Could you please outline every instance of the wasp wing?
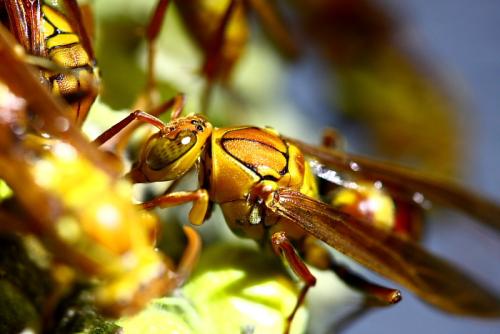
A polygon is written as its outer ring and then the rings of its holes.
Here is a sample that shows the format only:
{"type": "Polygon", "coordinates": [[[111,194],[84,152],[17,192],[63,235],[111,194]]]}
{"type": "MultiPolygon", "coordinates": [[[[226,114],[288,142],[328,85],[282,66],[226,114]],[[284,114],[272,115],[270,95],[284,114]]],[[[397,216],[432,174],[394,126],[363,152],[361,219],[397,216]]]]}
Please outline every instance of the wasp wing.
{"type": "MultiPolygon", "coordinates": [[[[9,20],[10,30],[18,42],[23,46],[27,53],[35,56],[44,57],[46,56],[45,40],[43,30],[42,5],[42,1],[38,0],[5,0],[5,7],[9,20]]],[[[79,37],[84,48],[91,60],[95,61],[95,56],[90,36],[84,22],[84,17],[76,0],[64,0],[57,3],[57,9],[62,11],[75,32],[79,37]]]]}
{"type": "Polygon", "coordinates": [[[315,237],[321,240],[370,269],[398,283],[412,291],[429,303],[451,313],[482,317],[500,317],[500,298],[478,284],[447,262],[429,253],[412,241],[401,237],[395,234],[381,230],[365,222],[338,211],[332,207],[307,196],[297,191],[286,188],[282,188],[276,191],[274,199],[268,206],[274,213],[290,220],[315,237]]]}
{"type": "Polygon", "coordinates": [[[310,145],[294,139],[286,138],[300,148],[303,153],[316,159],[327,168],[337,171],[355,174],[358,178],[382,181],[397,196],[403,196],[411,200],[415,194],[419,193],[434,203],[454,208],[467,214],[479,220],[500,232],[500,205],[484,197],[456,184],[444,179],[423,174],[417,171],[388,163],[378,161],[336,150],[310,145]]]}
{"type": "Polygon", "coordinates": [[[39,0],[26,1],[14,0],[5,0],[5,8],[9,19],[10,29],[14,36],[27,52],[35,56],[44,56],[45,52],[42,22],[41,5],[39,0]]]}

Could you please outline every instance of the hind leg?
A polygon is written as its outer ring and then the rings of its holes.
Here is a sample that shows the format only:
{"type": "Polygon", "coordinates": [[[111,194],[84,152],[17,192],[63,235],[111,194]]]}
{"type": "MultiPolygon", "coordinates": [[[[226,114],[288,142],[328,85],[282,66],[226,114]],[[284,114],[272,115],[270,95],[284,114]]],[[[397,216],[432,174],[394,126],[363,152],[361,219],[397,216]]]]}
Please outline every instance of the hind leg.
{"type": "Polygon", "coordinates": [[[290,330],[291,323],[297,311],[304,302],[305,298],[310,287],[314,286],[316,283],[316,279],[309,270],[303,261],[286,235],[285,232],[280,231],[272,234],[271,241],[272,247],[276,254],[280,255],[298,277],[303,281],[304,285],[300,291],[296,304],[293,310],[287,319],[287,321],[284,333],[287,334],[290,330]]]}
{"type": "Polygon", "coordinates": [[[306,262],[320,269],[333,271],[339,279],[343,281],[347,286],[360,292],[363,294],[363,301],[359,308],[348,314],[339,320],[335,325],[335,333],[339,332],[350,326],[354,322],[361,317],[375,308],[393,305],[401,300],[401,294],[399,290],[382,286],[370,281],[358,274],[350,270],[349,267],[336,261],[330,253],[325,248],[318,244],[317,240],[313,238],[307,238],[303,247],[304,255],[306,262]]]}

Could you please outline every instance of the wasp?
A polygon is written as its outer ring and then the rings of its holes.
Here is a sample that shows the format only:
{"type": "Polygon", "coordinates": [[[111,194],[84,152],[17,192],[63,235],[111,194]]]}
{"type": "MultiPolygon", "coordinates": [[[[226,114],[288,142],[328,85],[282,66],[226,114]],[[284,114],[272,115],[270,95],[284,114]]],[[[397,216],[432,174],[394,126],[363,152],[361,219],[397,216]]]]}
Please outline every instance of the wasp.
{"type": "Polygon", "coordinates": [[[2,4],[4,15],[3,23],[8,27],[18,42],[31,57],[27,59],[40,66],[40,80],[46,84],[54,94],[62,97],[71,107],[70,112],[72,121],[79,125],[83,123],[98,93],[99,79],[99,73],[91,43],[91,39],[83,23],[82,14],[75,0],[51,2],[51,5],[39,0],[32,1],[6,0],[2,4]]]}
{"type": "Polygon", "coordinates": [[[54,259],[65,264],[80,277],[96,284],[93,293],[96,304],[103,313],[113,316],[135,312],[152,298],[165,294],[181,284],[194,264],[201,246],[199,236],[191,229],[185,229],[188,240],[188,246],[177,268],[164,254],[155,250],[154,244],[157,227],[156,217],[138,208],[131,201],[131,184],[122,178],[108,165],[104,154],[84,138],[75,124],[71,122],[67,110],[72,108],[57,100],[40,83],[37,77],[13,47],[15,43],[4,27],[0,26],[0,53],[2,60],[0,71],[2,97],[0,111],[0,176],[13,191],[13,196],[3,201],[0,206],[1,226],[2,231],[35,235],[47,249],[54,259]],[[36,134],[30,131],[28,126],[30,122],[41,125],[36,134]],[[29,118],[25,116],[27,108],[33,115],[29,118]]]}
{"type": "MultiPolygon", "coordinates": [[[[215,83],[219,82],[227,86],[236,65],[244,53],[249,37],[249,18],[250,12],[255,13],[261,25],[277,47],[287,58],[295,58],[299,53],[297,42],[292,36],[287,28],[285,20],[273,2],[258,0],[222,0],[216,1],[193,0],[189,1],[174,1],[186,29],[194,41],[201,50],[204,58],[200,73],[206,80],[206,88],[203,94],[201,104],[205,113],[209,105],[210,96],[215,83]]],[[[167,0],[160,0],[154,10],[149,24],[146,30],[146,38],[149,50],[148,57],[148,87],[154,90],[154,69],[155,41],[158,35],[166,13],[171,1],[167,0]]]]}
{"type": "MultiPolygon", "coordinates": [[[[345,188],[361,189],[362,183],[338,176],[344,173],[355,179],[382,183],[391,196],[403,203],[411,203],[407,212],[414,212],[418,194],[434,202],[456,208],[499,230],[500,206],[459,186],[412,171],[349,154],[337,149],[313,146],[281,135],[272,129],[247,126],[216,128],[203,116],[197,115],[181,117],[177,113],[169,123],[137,110],[95,140],[97,144],[103,143],[135,120],[151,124],[160,130],[145,142],[139,158],[127,175],[135,183],[178,180],[198,162],[200,188],[194,191],[171,192],[142,204],[143,208],[168,207],[188,202],[194,202],[188,218],[195,225],[200,225],[208,216],[209,208],[215,203],[220,206],[228,225],[236,234],[252,239],[281,256],[292,270],[304,283],[297,302],[289,318],[289,324],[316,279],[306,266],[305,262],[323,270],[330,269],[349,285],[364,292],[380,304],[386,305],[398,302],[402,298],[399,290],[385,287],[371,282],[337,263],[317,241],[323,241],[368,268],[407,288],[428,303],[450,313],[489,318],[500,316],[500,299],[447,262],[428,252],[415,242],[417,234],[413,234],[408,227],[399,231],[391,221],[384,223],[382,218],[373,219],[369,214],[361,214],[327,204],[320,200],[315,175],[345,188]]],[[[354,201],[354,206],[359,206],[362,201],[354,201]]]]}
{"type": "MultiPolygon", "coordinates": [[[[40,68],[40,80],[49,87],[52,93],[63,98],[70,107],[70,120],[79,127],[83,125],[94,102],[99,93],[100,83],[100,72],[92,45],[91,31],[92,27],[89,7],[80,8],[75,0],[62,0],[47,2],[40,0],[31,1],[7,0],[2,3],[2,22],[11,32],[27,54],[25,60],[40,68]]],[[[146,102],[140,105],[141,95],[136,103],[154,114],[153,107],[158,107],[153,102],[154,88],[154,77],[150,70],[144,96],[146,102]]],[[[149,59],[154,59],[154,40],[158,32],[156,14],[151,20],[148,31],[146,35],[150,51],[149,59]]]]}

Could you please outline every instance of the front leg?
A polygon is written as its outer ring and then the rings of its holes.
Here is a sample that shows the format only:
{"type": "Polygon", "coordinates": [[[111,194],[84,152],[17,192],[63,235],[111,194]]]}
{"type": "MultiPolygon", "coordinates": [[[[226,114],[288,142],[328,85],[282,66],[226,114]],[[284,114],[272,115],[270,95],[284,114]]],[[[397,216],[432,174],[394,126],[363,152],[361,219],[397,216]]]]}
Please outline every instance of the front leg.
{"type": "Polygon", "coordinates": [[[180,205],[191,201],[193,202],[193,206],[189,214],[189,219],[192,224],[197,225],[201,225],[203,222],[207,212],[209,200],[208,192],[204,189],[197,189],[199,190],[189,192],[183,191],[169,193],[140,204],[143,209],[152,209],[156,207],[165,208],[180,205]]]}
{"type": "Polygon", "coordinates": [[[104,132],[92,142],[98,146],[100,146],[107,142],[121,133],[123,138],[119,138],[121,142],[124,137],[128,139],[131,133],[136,130],[139,125],[146,123],[152,125],[162,132],[166,132],[167,126],[163,121],[158,118],[169,109],[172,108],[171,117],[172,120],[178,118],[182,112],[185,104],[185,96],[182,94],[178,94],[152,110],[149,112],[145,112],[138,110],[136,110],[104,132]],[[132,126],[128,125],[137,120],[132,126]]]}

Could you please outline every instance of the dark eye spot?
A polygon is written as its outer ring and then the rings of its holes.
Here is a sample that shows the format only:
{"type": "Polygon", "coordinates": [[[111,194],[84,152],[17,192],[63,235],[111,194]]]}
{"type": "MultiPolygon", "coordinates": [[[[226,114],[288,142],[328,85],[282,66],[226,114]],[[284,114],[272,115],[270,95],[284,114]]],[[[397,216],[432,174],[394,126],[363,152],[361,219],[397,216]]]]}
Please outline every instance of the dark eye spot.
{"type": "Polygon", "coordinates": [[[202,132],[204,130],[203,126],[199,125],[196,126],[197,131],[202,132]]]}

